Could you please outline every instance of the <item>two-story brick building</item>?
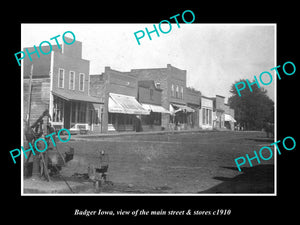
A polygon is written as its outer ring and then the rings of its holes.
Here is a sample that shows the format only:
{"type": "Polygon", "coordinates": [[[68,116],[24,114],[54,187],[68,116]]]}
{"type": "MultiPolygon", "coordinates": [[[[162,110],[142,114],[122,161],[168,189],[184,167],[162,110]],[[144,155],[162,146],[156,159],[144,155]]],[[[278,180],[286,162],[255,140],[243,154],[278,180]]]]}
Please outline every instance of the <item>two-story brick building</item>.
{"type": "Polygon", "coordinates": [[[151,113],[146,109],[137,101],[138,89],[138,83],[136,77],[127,72],[122,72],[114,70],[109,67],[105,67],[104,73],[90,76],[91,82],[90,91],[91,95],[97,97],[101,97],[104,101],[102,119],[102,132],[117,131],[139,131],[141,128],[141,115],[148,115],[151,113]]]}
{"type": "MultiPolygon", "coordinates": [[[[32,53],[32,62],[26,56],[23,62],[23,89],[24,119],[28,118],[29,106],[30,85],[32,91],[30,109],[31,109],[30,124],[38,118],[45,109],[48,109],[51,117],[51,122],[56,129],[66,128],[72,131],[78,131],[78,124],[82,124],[87,129],[91,131],[100,131],[100,121],[99,116],[103,103],[100,98],[90,96],[89,91],[89,61],[82,58],[82,43],[76,40],[71,46],[64,43],[61,45],[53,45],[51,54],[38,56],[32,53]],[[30,74],[32,74],[32,78],[30,80],[30,74]]],[[[49,47],[43,47],[43,52],[49,52],[49,47]]],[[[27,48],[29,52],[33,52],[35,48],[27,48]]],[[[70,38],[69,42],[74,41],[70,38]]]]}
{"type": "Polygon", "coordinates": [[[169,115],[170,113],[168,110],[163,107],[161,102],[162,96],[162,89],[160,89],[160,84],[156,83],[152,80],[142,80],[138,81],[138,100],[144,108],[148,110],[151,113],[148,115],[143,115],[141,116],[142,126],[142,130],[145,131],[152,131],[163,130],[166,128],[162,126],[162,115],[166,114],[169,115]]]}
{"type": "Polygon", "coordinates": [[[186,92],[186,70],[182,70],[167,64],[167,68],[157,68],[135,69],[130,70],[130,74],[135,76],[139,80],[152,80],[156,83],[159,83],[160,87],[163,91],[162,92],[162,107],[169,110],[171,113],[171,115],[165,114],[162,115],[162,125],[165,129],[169,129],[171,127],[170,124],[176,124],[176,128],[182,129],[186,128],[188,121],[188,114],[195,112],[192,108],[188,106],[185,100],[186,92]]]}

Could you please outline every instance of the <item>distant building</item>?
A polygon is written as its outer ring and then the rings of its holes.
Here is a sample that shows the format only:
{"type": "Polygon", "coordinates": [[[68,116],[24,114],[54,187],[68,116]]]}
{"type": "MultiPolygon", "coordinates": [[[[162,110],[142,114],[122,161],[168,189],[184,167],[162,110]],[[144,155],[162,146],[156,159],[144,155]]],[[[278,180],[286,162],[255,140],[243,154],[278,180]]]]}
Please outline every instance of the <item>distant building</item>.
{"type": "Polygon", "coordinates": [[[214,128],[222,128],[226,127],[224,125],[225,118],[224,117],[225,108],[224,110],[224,103],[225,97],[220,95],[216,95],[216,97],[214,99],[214,110],[215,114],[214,123],[214,128]]]}
{"type": "Polygon", "coordinates": [[[201,97],[201,92],[196,90],[192,88],[187,87],[186,90],[186,94],[185,99],[187,106],[194,110],[193,112],[187,114],[187,129],[196,129],[200,127],[200,115],[201,97]]]}
{"type": "Polygon", "coordinates": [[[236,122],[234,118],[234,109],[230,108],[228,104],[225,104],[224,99],[225,101],[225,97],[220,95],[216,95],[216,97],[212,98],[213,100],[213,127],[217,129],[227,129],[234,130],[234,123],[236,122]]]}
{"type": "Polygon", "coordinates": [[[234,130],[236,120],[234,119],[235,115],[235,113],[234,109],[230,108],[231,107],[227,104],[224,104],[224,125],[227,129],[234,130]]]}
{"type": "Polygon", "coordinates": [[[199,117],[199,124],[200,128],[205,129],[213,129],[213,125],[214,119],[213,115],[214,107],[214,98],[210,98],[202,95],[201,98],[201,107],[199,117]]]}

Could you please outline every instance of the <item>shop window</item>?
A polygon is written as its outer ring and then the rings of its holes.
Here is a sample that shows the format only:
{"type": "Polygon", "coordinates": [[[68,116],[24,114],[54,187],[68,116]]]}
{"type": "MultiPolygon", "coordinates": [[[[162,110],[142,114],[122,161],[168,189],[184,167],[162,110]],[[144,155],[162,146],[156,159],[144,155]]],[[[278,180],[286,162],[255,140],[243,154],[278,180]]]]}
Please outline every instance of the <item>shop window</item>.
{"type": "Polygon", "coordinates": [[[116,114],[114,113],[108,113],[108,123],[111,124],[116,124],[116,114]]]}
{"type": "Polygon", "coordinates": [[[143,125],[161,125],[161,113],[151,112],[150,115],[143,115],[141,116],[141,120],[143,125]]]}
{"type": "Polygon", "coordinates": [[[71,123],[75,123],[76,115],[76,102],[71,102],[71,123]]]}
{"type": "Polygon", "coordinates": [[[77,123],[85,123],[86,121],[86,103],[84,102],[78,102],[78,106],[77,104],[78,108],[77,119],[77,123]]]}
{"type": "Polygon", "coordinates": [[[62,122],[63,120],[63,100],[59,98],[54,96],[53,107],[53,122],[62,122]]]}
{"type": "Polygon", "coordinates": [[[99,110],[97,109],[95,109],[94,118],[93,119],[93,123],[97,125],[100,123],[99,116],[99,110]]]}
{"type": "Polygon", "coordinates": [[[129,125],[133,124],[132,116],[130,115],[126,115],[126,124],[129,125]]]}
{"type": "Polygon", "coordinates": [[[206,118],[205,124],[208,124],[208,109],[206,109],[206,117],[205,120],[206,118]]]}
{"type": "Polygon", "coordinates": [[[153,123],[155,125],[161,125],[161,113],[153,113],[153,118],[154,116],[153,123]]]}

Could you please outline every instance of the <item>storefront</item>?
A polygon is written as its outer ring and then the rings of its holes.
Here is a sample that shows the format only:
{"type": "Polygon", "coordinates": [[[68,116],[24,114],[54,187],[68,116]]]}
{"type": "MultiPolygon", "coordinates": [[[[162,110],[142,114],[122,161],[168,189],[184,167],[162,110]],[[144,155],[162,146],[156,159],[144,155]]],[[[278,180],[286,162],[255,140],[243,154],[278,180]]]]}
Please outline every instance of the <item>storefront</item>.
{"type": "Polygon", "coordinates": [[[224,125],[227,129],[234,130],[234,124],[236,121],[232,116],[228,114],[224,114],[224,125]]]}
{"type": "Polygon", "coordinates": [[[142,127],[141,118],[142,115],[150,115],[150,112],[146,109],[132,96],[117,94],[113,93],[109,93],[108,108],[108,131],[142,131],[142,127]]]}
{"type": "Polygon", "coordinates": [[[195,112],[195,110],[188,106],[175,103],[171,103],[170,106],[170,111],[172,114],[170,120],[170,122],[174,124],[174,129],[177,130],[186,130],[188,126],[189,121],[188,120],[191,116],[191,114],[195,112]]]}
{"type": "Polygon", "coordinates": [[[70,94],[56,91],[52,91],[52,101],[50,102],[50,106],[51,118],[53,126],[57,129],[65,128],[70,129],[71,133],[79,133],[81,129],[83,130],[95,132],[101,132],[101,121],[103,109],[103,103],[100,102],[100,99],[89,96],[78,95],[74,94],[70,94]]]}
{"type": "Polygon", "coordinates": [[[213,100],[212,98],[204,97],[206,96],[201,96],[201,107],[199,115],[199,124],[200,128],[205,129],[213,129],[213,122],[214,118],[213,107],[213,100]]]}
{"type": "Polygon", "coordinates": [[[164,108],[162,106],[149,104],[141,103],[142,106],[150,112],[150,114],[148,115],[142,115],[141,117],[142,127],[143,131],[157,131],[165,129],[162,126],[162,114],[170,114],[170,112],[164,108]]]}

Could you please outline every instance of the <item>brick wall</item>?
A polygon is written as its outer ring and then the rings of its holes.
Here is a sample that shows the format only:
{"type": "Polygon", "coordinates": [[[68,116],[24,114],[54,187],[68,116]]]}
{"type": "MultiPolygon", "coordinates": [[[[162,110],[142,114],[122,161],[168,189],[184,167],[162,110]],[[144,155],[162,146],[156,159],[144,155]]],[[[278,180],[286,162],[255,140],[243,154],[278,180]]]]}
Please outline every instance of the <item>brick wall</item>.
{"type": "Polygon", "coordinates": [[[104,74],[99,74],[101,75],[90,75],[90,95],[94,97],[103,98],[104,96],[104,87],[106,83],[106,82],[103,77],[104,77],[104,74]]]}
{"type": "Polygon", "coordinates": [[[156,88],[153,80],[148,80],[150,81],[139,81],[138,84],[138,101],[141,103],[146,103],[156,105],[161,105],[161,102],[162,90],[156,88]]]}
{"type": "MultiPolygon", "coordinates": [[[[167,68],[159,68],[137,69],[132,69],[129,73],[137,77],[138,80],[154,80],[155,83],[160,83],[160,87],[163,91],[162,92],[162,106],[168,110],[171,102],[182,104],[185,104],[186,86],[186,70],[182,70],[167,64],[167,68]],[[176,98],[171,96],[171,88],[172,84],[182,86],[183,88],[183,99],[176,98]]],[[[170,117],[168,114],[162,114],[162,127],[168,128],[170,117]]]]}
{"type": "Polygon", "coordinates": [[[186,103],[190,104],[194,104],[195,105],[200,106],[200,103],[201,93],[202,92],[198,91],[188,88],[186,88],[186,92],[185,99],[186,103]]]}

